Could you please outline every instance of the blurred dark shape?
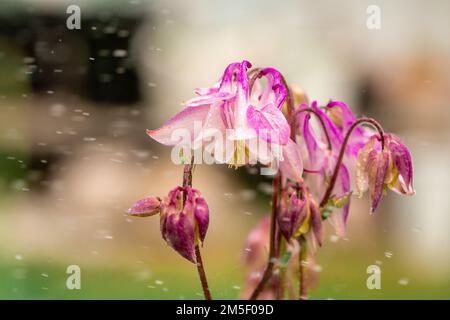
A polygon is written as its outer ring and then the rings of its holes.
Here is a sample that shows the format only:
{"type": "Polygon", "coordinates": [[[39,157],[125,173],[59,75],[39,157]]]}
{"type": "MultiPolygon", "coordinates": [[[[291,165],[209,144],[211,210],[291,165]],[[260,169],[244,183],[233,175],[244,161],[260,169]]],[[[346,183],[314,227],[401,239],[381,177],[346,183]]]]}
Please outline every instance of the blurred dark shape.
{"type": "Polygon", "coordinates": [[[25,10],[19,14],[15,13],[9,14],[5,12],[0,15],[0,35],[6,36],[12,41],[22,47],[25,54],[24,63],[28,66],[32,91],[36,93],[46,93],[50,91],[62,90],[96,102],[121,103],[137,103],[141,98],[139,90],[139,80],[136,70],[135,62],[129,56],[130,39],[143,20],[143,15],[112,16],[104,17],[90,16],[82,18],[82,28],[78,30],[69,30],[66,26],[67,15],[54,15],[34,12],[30,13],[25,10]]]}
{"type": "Polygon", "coordinates": [[[0,3],[0,37],[9,45],[20,48],[23,53],[22,59],[34,102],[32,111],[29,117],[29,129],[31,141],[28,167],[33,178],[29,182],[37,189],[47,186],[55,164],[69,155],[59,151],[61,146],[73,150],[80,142],[80,137],[64,135],[56,142],[49,142],[47,147],[40,147],[38,141],[54,141],[47,131],[41,129],[46,126],[52,129],[55,124],[71,127],[75,125],[79,134],[101,136],[117,135],[108,131],[108,121],[120,121],[113,116],[108,120],[102,117],[89,129],[65,121],[71,121],[66,117],[57,121],[48,114],[49,103],[62,103],[71,105],[71,101],[86,101],[90,108],[107,108],[110,116],[124,107],[141,108],[138,102],[142,99],[135,60],[129,55],[131,39],[144,19],[149,19],[144,11],[130,11],[125,7],[121,10],[106,8],[90,13],[81,8],[81,29],[69,30],[66,25],[66,21],[69,16],[64,7],[48,12],[44,12],[20,5],[9,7],[11,3],[0,3]]]}
{"type": "Polygon", "coordinates": [[[357,104],[360,109],[360,114],[367,115],[372,113],[376,106],[377,99],[376,94],[376,90],[374,86],[372,78],[369,74],[364,74],[360,79],[357,86],[357,95],[356,93],[357,100],[357,104]]]}

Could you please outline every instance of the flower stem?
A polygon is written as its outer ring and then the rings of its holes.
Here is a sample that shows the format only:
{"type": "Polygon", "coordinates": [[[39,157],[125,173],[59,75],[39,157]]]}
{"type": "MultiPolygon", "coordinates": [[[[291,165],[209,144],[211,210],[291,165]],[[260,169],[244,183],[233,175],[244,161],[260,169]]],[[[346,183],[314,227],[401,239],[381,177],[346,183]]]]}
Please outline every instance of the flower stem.
{"type": "MultiPolygon", "coordinates": [[[[277,290],[277,300],[283,300],[285,295],[286,270],[286,266],[281,266],[279,274],[279,278],[277,290]]],[[[278,242],[278,248],[279,254],[278,252],[278,257],[281,257],[286,251],[286,241],[281,236],[278,242]]],[[[281,231],[277,233],[281,235],[281,231]]]]}
{"type": "Polygon", "coordinates": [[[197,265],[197,269],[202,286],[203,291],[205,299],[206,300],[212,300],[211,294],[209,288],[206,276],[200,251],[200,250],[198,243],[195,247],[195,253],[197,265]]]}
{"type": "Polygon", "coordinates": [[[380,136],[381,146],[384,150],[384,131],[379,123],[375,120],[371,118],[361,118],[354,122],[347,132],[342,145],[339,153],[337,162],[332,175],[330,182],[322,199],[319,206],[323,207],[327,204],[329,199],[331,195],[336,182],[343,159],[348,142],[352,132],[358,125],[363,124],[369,124],[373,126],[378,132],[380,136]]]}
{"type": "MultiPolygon", "coordinates": [[[[201,254],[200,249],[197,243],[195,246],[195,253],[197,269],[204,294],[205,300],[212,300],[211,294],[209,288],[205,271],[201,254]]],[[[183,171],[183,187],[192,187],[192,173],[194,166],[194,156],[192,156],[190,164],[185,164],[183,171]]],[[[183,207],[186,200],[186,191],[183,194],[183,207]]]]}
{"type": "Polygon", "coordinates": [[[250,297],[250,300],[256,300],[264,288],[266,284],[270,279],[272,275],[275,262],[276,254],[276,245],[277,223],[276,218],[278,210],[279,187],[281,183],[280,175],[278,173],[274,178],[273,183],[272,206],[270,221],[270,234],[269,255],[268,262],[265,270],[263,276],[250,297]]]}
{"type": "Polygon", "coordinates": [[[305,268],[306,261],[307,255],[307,244],[306,240],[302,235],[299,239],[300,244],[299,261],[299,300],[307,300],[308,296],[307,295],[307,282],[305,268]]]}

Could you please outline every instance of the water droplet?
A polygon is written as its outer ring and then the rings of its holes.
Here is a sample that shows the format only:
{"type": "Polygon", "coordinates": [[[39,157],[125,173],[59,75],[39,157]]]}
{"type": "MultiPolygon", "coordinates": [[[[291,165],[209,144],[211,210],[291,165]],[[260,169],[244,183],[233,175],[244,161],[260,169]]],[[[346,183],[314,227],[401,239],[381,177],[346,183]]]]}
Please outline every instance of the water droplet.
{"type": "Polygon", "coordinates": [[[401,278],[400,280],[399,278],[398,284],[403,286],[407,286],[409,283],[409,279],[407,278],[401,278]]]}
{"type": "Polygon", "coordinates": [[[113,56],[117,58],[121,58],[126,57],[128,53],[127,50],[121,49],[115,49],[113,52],[113,56]]]}
{"type": "Polygon", "coordinates": [[[54,104],[50,106],[50,108],[49,112],[50,116],[55,117],[61,117],[66,111],[66,107],[62,104],[54,104]]]}
{"type": "Polygon", "coordinates": [[[329,241],[334,243],[338,242],[339,238],[339,236],[335,235],[330,235],[329,239],[331,240],[329,241]]]}
{"type": "Polygon", "coordinates": [[[393,255],[394,254],[390,251],[385,251],[385,253],[384,253],[386,258],[391,258],[393,255]]]}

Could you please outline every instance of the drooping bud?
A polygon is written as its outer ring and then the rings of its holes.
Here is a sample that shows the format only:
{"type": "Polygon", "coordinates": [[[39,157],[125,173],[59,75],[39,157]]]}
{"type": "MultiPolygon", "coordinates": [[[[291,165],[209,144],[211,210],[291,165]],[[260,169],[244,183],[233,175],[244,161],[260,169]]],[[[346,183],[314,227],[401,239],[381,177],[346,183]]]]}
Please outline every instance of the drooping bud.
{"type": "Polygon", "coordinates": [[[303,208],[306,202],[299,197],[299,191],[290,188],[283,191],[281,197],[280,210],[277,216],[278,224],[282,233],[285,238],[289,241],[302,224],[306,217],[306,213],[303,208]]]}
{"type": "Polygon", "coordinates": [[[322,233],[322,218],[319,207],[317,203],[309,191],[306,187],[302,187],[302,191],[304,199],[304,203],[301,215],[304,215],[303,221],[293,236],[298,237],[304,235],[307,237],[308,241],[311,245],[311,249],[314,251],[317,246],[321,246],[323,237],[322,233]]]}
{"type": "Polygon", "coordinates": [[[139,200],[130,207],[127,211],[128,214],[132,216],[140,217],[144,217],[151,216],[158,214],[160,211],[161,201],[160,197],[150,196],[139,200]]]}
{"type": "Polygon", "coordinates": [[[359,152],[356,171],[357,176],[356,183],[358,192],[360,197],[368,188],[370,192],[371,204],[371,212],[374,212],[378,206],[384,191],[388,188],[400,194],[411,195],[415,193],[412,183],[413,179],[413,173],[411,156],[405,145],[395,136],[391,134],[384,134],[384,149],[382,149],[378,136],[372,136],[364,147],[359,152]]]}
{"type": "Polygon", "coordinates": [[[161,215],[161,232],[164,239],[172,248],[185,258],[194,263],[195,263],[195,246],[205,238],[209,222],[209,211],[208,206],[205,200],[201,195],[199,191],[191,187],[177,187],[170,191],[162,206],[161,215]]]}

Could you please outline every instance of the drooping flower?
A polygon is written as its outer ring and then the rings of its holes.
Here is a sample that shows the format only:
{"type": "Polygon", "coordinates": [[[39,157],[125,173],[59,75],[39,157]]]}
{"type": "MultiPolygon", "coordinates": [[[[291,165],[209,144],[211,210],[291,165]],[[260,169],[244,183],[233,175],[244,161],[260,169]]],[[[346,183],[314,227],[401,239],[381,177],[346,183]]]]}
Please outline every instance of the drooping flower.
{"type": "Polygon", "coordinates": [[[190,261],[195,263],[195,246],[204,241],[207,231],[209,223],[209,209],[206,201],[198,190],[191,187],[181,187],[180,186],[171,190],[167,196],[162,200],[158,197],[150,196],[136,202],[132,207],[128,209],[128,214],[132,216],[143,217],[151,216],[160,213],[160,227],[163,239],[175,250],[182,256],[190,261]]]}
{"type": "Polygon", "coordinates": [[[303,185],[297,185],[295,186],[290,186],[282,192],[281,198],[280,209],[277,216],[277,222],[284,237],[289,241],[293,238],[297,238],[301,236],[309,237],[312,244],[313,250],[317,245],[322,246],[322,219],[319,207],[307,187],[303,185]]]}
{"type": "Polygon", "coordinates": [[[173,146],[180,144],[182,138],[177,134],[177,130],[183,130],[189,134],[189,147],[194,149],[206,146],[217,162],[238,166],[259,162],[265,165],[280,160],[283,168],[291,177],[300,180],[303,167],[299,164],[297,146],[290,142],[290,127],[281,110],[287,90],[283,84],[281,74],[273,68],[266,68],[259,71],[260,76],[250,89],[249,79],[247,70],[252,66],[245,60],[241,62],[232,63],[228,66],[218,84],[210,88],[196,90],[197,97],[187,101],[184,109],[166,122],[161,128],[154,130],[147,130],[147,134],[160,143],[173,146]],[[266,79],[266,85],[261,84],[262,78],[266,79]],[[200,129],[196,130],[196,122],[200,129]],[[286,161],[282,160],[285,156],[286,161]]]}
{"type": "Polygon", "coordinates": [[[321,246],[323,240],[322,222],[322,218],[319,207],[317,203],[307,188],[303,186],[302,191],[305,202],[303,208],[305,217],[302,223],[296,232],[294,236],[298,237],[303,235],[307,240],[310,248],[313,253],[316,250],[317,246],[321,246]]]}
{"type": "Polygon", "coordinates": [[[413,173],[411,156],[409,151],[399,138],[391,134],[384,134],[384,148],[382,148],[380,135],[373,135],[366,144],[359,152],[356,171],[356,183],[359,197],[368,189],[371,200],[371,212],[374,212],[378,206],[382,196],[386,189],[390,189],[397,193],[407,195],[413,195],[415,192],[413,186],[413,173]]]}
{"type": "Polygon", "coordinates": [[[303,223],[306,217],[306,212],[307,211],[303,210],[305,204],[304,200],[300,198],[300,190],[296,190],[295,188],[290,186],[282,191],[280,199],[280,204],[279,211],[277,217],[277,221],[281,231],[284,237],[289,241],[297,231],[303,223]]]}
{"type": "Polygon", "coordinates": [[[177,187],[170,191],[168,195],[164,200],[161,209],[160,225],[163,238],[172,248],[185,258],[194,263],[195,263],[195,246],[204,241],[209,223],[209,211],[207,203],[199,191],[191,187],[177,187]],[[183,198],[185,199],[183,206],[183,198]]]}
{"type": "MultiPolygon", "coordinates": [[[[335,129],[335,138],[334,149],[329,149],[328,142],[322,127],[315,131],[312,127],[311,122],[313,118],[310,114],[304,112],[298,114],[296,121],[298,128],[299,135],[297,139],[302,148],[303,160],[311,173],[307,180],[310,187],[313,187],[313,193],[319,197],[323,196],[328,185],[336,165],[338,156],[339,149],[340,133],[335,129]],[[335,147],[339,147],[338,151],[335,147]]],[[[331,214],[329,220],[335,229],[336,234],[340,236],[344,236],[350,207],[350,200],[348,196],[345,205],[335,208],[331,214]]],[[[351,190],[350,175],[346,164],[342,163],[337,176],[334,192],[336,197],[343,197],[349,194],[351,190]]],[[[328,116],[323,112],[315,116],[326,117],[328,116]]],[[[329,131],[327,125],[325,130],[329,131]]],[[[300,109],[308,106],[304,105],[300,109]]],[[[355,121],[352,117],[351,121],[355,121]]]]}

